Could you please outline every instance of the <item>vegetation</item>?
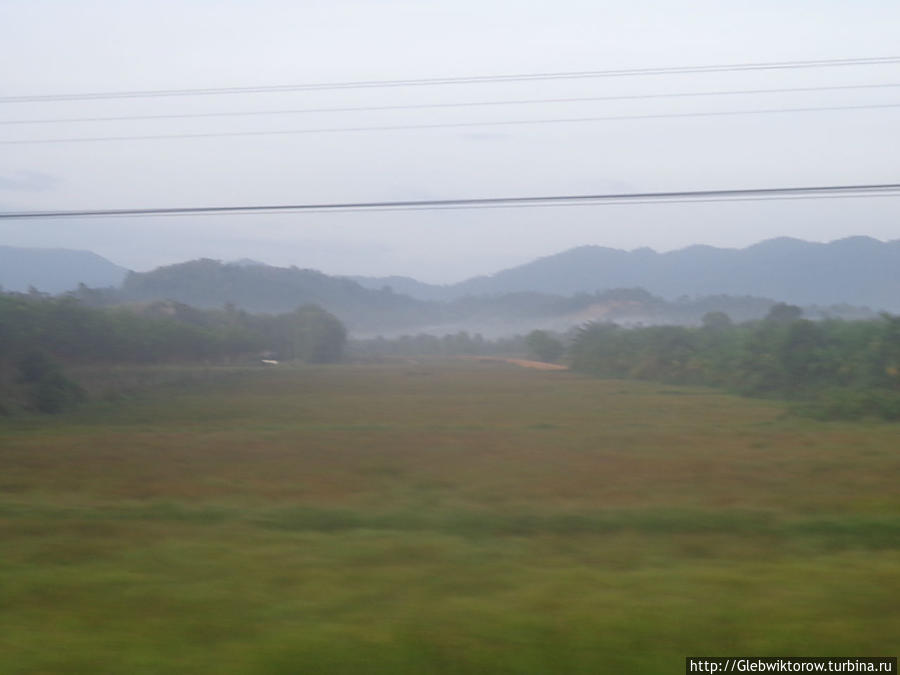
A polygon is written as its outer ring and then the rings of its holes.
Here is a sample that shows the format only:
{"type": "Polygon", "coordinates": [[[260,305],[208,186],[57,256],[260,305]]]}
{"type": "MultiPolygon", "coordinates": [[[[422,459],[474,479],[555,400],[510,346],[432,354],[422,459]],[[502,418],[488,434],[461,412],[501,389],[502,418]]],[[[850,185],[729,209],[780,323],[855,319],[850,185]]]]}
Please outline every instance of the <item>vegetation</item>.
{"type": "Polygon", "coordinates": [[[24,408],[43,413],[57,413],[68,407],[81,401],[86,396],[82,388],[63,374],[61,367],[40,351],[33,350],[24,354],[17,363],[18,376],[15,381],[22,386],[24,408]]]}
{"type": "Polygon", "coordinates": [[[702,327],[660,326],[626,329],[610,324],[591,324],[578,331],[571,348],[572,366],[575,370],[605,376],[655,380],[663,382],[719,386],[745,395],[782,397],[802,401],[801,412],[825,419],[856,419],[869,416],[900,420],[900,317],[884,314],[879,320],[850,322],[837,320],[813,321],[801,319],[799,308],[783,304],[774,305],[765,320],[735,325],[722,313],[707,314],[702,327]]]}
{"type": "MultiPolygon", "coordinates": [[[[293,311],[298,305],[313,304],[327,309],[358,335],[439,330],[444,333],[477,332],[498,337],[549,325],[561,331],[595,316],[622,323],[697,324],[707,312],[726,312],[737,321],[761,319],[776,302],[768,298],[720,295],[666,300],[639,288],[615,288],[566,296],[545,292],[519,291],[485,294],[477,282],[471,291],[481,294],[463,294],[466,283],[456,286],[457,292],[444,296],[452,287],[432,287],[431,300],[417,299],[395,291],[386,283],[370,289],[348,278],[334,277],[309,269],[281,268],[255,263],[231,263],[202,259],[156,269],[147,273],[129,273],[119,288],[89,288],[83,285],[70,295],[94,307],[172,301],[204,309],[216,309],[229,305],[250,312],[281,313],[293,311]]],[[[876,316],[870,309],[842,306],[805,309],[808,317],[872,318],[876,316]]],[[[400,287],[412,289],[423,286],[414,282],[400,287]]]]}
{"type": "Polygon", "coordinates": [[[563,355],[565,351],[565,346],[561,341],[545,331],[539,330],[535,330],[528,334],[525,339],[526,344],[531,355],[538,360],[551,363],[558,361],[563,355]]]}
{"type": "Polygon", "coordinates": [[[291,313],[274,316],[255,316],[231,307],[220,310],[200,310],[172,302],[160,302],[129,308],[89,308],[72,297],[53,298],[35,294],[0,294],[0,410],[8,411],[20,407],[45,412],[57,412],[85,397],[78,386],[63,374],[62,365],[191,362],[215,363],[244,359],[251,355],[269,351],[274,358],[319,363],[340,361],[346,340],[345,328],[336,318],[316,306],[304,306],[291,313]]]}
{"type": "Polygon", "coordinates": [[[826,425],[785,416],[775,401],[737,398],[706,389],[518,369],[504,364],[461,360],[458,365],[414,364],[229,370],[226,379],[182,384],[115,404],[98,401],[36,424],[24,417],[0,425],[0,647],[4,673],[338,674],[343,673],[680,673],[687,654],[890,654],[900,633],[900,499],[895,427],[851,422],[826,425]]]}
{"type": "Polygon", "coordinates": [[[436,314],[429,304],[391,292],[388,288],[377,291],[364,288],[352,280],[329,276],[315,270],[275,267],[259,264],[229,264],[207,258],[159,268],[150,272],[129,274],[120,288],[103,291],[94,301],[112,304],[117,303],[149,302],[170,299],[199,308],[212,309],[228,304],[251,312],[278,313],[290,312],[299,305],[313,304],[325,308],[351,327],[365,326],[374,329],[428,323],[436,314]]]}

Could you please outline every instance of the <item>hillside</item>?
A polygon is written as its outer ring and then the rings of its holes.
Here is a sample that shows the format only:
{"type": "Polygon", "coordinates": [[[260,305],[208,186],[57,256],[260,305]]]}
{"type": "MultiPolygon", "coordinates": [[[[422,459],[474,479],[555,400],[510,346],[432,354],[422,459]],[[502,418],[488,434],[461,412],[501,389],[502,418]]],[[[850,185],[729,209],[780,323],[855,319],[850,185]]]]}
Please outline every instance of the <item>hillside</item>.
{"type": "MultiPolygon", "coordinates": [[[[119,289],[104,291],[83,290],[75,295],[90,304],[131,304],[170,300],[201,308],[221,308],[228,304],[255,313],[284,313],[306,304],[316,304],[339,318],[356,337],[415,333],[446,334],[464,331],[494,338],[529,332],[536,328],[564,331],[591,321],[614,322],[625,325],[646,324],[698,324],[705,312],[726,312],[735,322],[763,318],[777,299],[719,294],[669,300],[640,288],[622,288],[568,295],[527,291],[465,296],[445,301],[415,299],[384,286],[381,290],[368,289],[347,278],[332,277],[313,270],[229,263],[204,259],[163,267],[144,273],[130,273],[119,289]]],[[[870,318],[873,312],[847,307],[807,307],[806,316],[839,316],[847,318],[870,318]]]]}
{"type": "Polygon", "coordinates": [[[422,282],[410,277],[402,276],[370,277],[360,276],[345,277],[367,288],[377,290],[389,289],[393,292],[402,294],[422,300],[435,301],[442,301],[462,297],[466,294],[461,293],[456,289],[456,285],[439,285],[422,282]]]}
{"type": "MultiPolygon", "coordinates": [[[[256,313],[278,313],[291,311],[300,305],[315,304],[334,314],[358,337],[380,335],[391,336],[412,333],[448,334],[464,331],[493,338],[528,332],[538,327],[562,331],[591,321],[611,321],[623,324],[654,323],[698,324],[705,313],[716,310],[727,313],[736,321],[762,318],[776,301],[771,299],[727,296],[722,295],[669,301],[638,288],[613,290],[567,296],[546,293],[518,292],[480,296],[468,296],[448,301],[428,301],[415,299],[386,288],[380,290],[368,289],[349,279],[329,276],[313,270],[227,263],[204,259],[159,268],[150,272],[129,274],[119,290],[101,293],[100,304],[130,304],[172,300],[199,308],[221,308],[227,304],[256,313]]],[[[82,299],[90,302],[98,300],[87,291],[82,299]]]]}
{"type": "Polygon", "coordinates": [[[739,250],[697,246],[662,254],[649,249],[626,251],[593,246],[580,247],[490,275],[447,286],[428,285],[406,277],[360,278],[333,277],[310,269],[275,267],[245,259],[229,263],[203,259],[167,266],[143,273],[130,273],[89,252],[1,248],[5,289],[24,291],[30,285],[53,294],[70,290],[82,281],[89,287],[121,286],[104,290],[81,289],[74,294],[90,305],[129,304],[171,300],[200,308],[220,308],[229,304],[254,313],[283,313],[313,303],[336,315],[355,336],[394,335],[423,332],[440,335],[462,331],[498,338],[539,328],[563,331],[590,321],[612,321],[623,324],[697,324],[707,311],[725,311],[735,322],[761,318],[777,300],[804,306],[808,317],[869,318],[877,310],[900,311],[900,241],[884,243],[862,236],[821,245],[782,237],[739,250]]]}
{"type": "Polygon", "coordinates": [[[91,287],[119,286],[129,271],[92,252],[66,249],[25,248],[5,246],[0,246],[0,285],[4,290],[22,292],[27,291],[30,286],[44,293],[56,294],[75,289],[81,283],[91,287]]]}
{"type": "Polygon", "coordinates": [[[335,314],[350,328],[371,330],[409,326],[436,319],[437,315],[428,303],[390,292],[366,289],[351,280],[326,275],[313,270],[274,267],[260,264],[227,263],[206,259],[202,259],[154,269],[147,273],[130,273],[115,296],[115,302],[143,302],[166,299],[176,301],[200,308],[220,308],[228,304],[256,313],[286,313],[306,304],[316,304],[335,314]]]}
{"type": "Polygon", "coordinates": [[[900,312],[900,240],[885,242],[866,237],[852,237],[824,244],[785,238],[768,240],[743,249],[725,249],[699,245],[662,254],[647,248],[628,251],[596,246],[582,246],[487,276],[477,277],[449,286],[432,286],[401,279],[356,279],[364,285],[390,285],[422,299],[445,299],[526,291],[565,295],[617,288],[639,287],[667,299],[689,296],[725,295],[767,297],[801,305],[823,305],[846,304],[900,312]]]}

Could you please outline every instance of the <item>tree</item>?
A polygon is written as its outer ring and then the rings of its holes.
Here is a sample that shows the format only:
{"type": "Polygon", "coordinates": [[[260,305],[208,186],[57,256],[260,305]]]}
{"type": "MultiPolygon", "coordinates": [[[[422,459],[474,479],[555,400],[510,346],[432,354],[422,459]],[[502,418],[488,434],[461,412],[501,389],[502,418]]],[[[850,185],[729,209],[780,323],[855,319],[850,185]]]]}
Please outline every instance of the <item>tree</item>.
{"type": "Polygon", "coordinates": [[[346,342],[346,331],[342,323],[334,316],[315,305],[304,305],[291,313],[277,316],[270,319],[271,344],[281,359],[288,360],[296,359],[314,363],[324,363],[335,362],[341,359],[346,342]]]}
{"type": "Polygon", "coordinates": [[[20,358],[18,363],[19,383],[25,385],[28,398],[28,406],[34,410],[44,413],[57,413],[68,407],[81,401],[84,397],[84,392],[77,384],[65,377],[60,366],[41,352],[33,349],[20,358]]]}
{"type": "Polygon", "coordinates": [[[534,330],[526,336],[526,345],[529,351],[537,360],[547,362],[555,362],[563,355],[565,348],[561,342],[546,332],[541,330],[534,330]]]}

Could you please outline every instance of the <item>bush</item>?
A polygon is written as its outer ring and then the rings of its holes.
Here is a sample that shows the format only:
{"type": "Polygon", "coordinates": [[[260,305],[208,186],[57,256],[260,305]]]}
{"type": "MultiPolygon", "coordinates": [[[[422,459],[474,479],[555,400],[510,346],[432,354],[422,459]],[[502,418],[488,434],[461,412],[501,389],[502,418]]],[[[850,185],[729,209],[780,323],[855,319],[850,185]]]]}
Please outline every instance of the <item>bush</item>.
{"type": "Polygon", "coordinates": [[[546,332],[541,330],[534,330],[526,336],[525,343],[531,355],[539,361],[551,363],[555,362],[565,353],[565,348],[561,341],[558,340],[546,332]]]}
{"type": "Polygon", "coordinates": [[[30,351],[18,361],[19,383],[26,386],[26,407],[41,413],[55,414],[83,400],[86,394],[79,386],[64,375],[60,366],[40,351],[30,351]]]}

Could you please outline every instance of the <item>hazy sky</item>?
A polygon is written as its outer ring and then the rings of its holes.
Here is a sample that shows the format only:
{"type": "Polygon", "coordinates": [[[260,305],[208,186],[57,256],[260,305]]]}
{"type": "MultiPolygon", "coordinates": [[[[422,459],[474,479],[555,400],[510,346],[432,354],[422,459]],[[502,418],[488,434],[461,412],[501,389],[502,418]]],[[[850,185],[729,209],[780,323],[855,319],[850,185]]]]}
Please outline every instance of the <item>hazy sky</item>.
{"type": "MultiPolygon", "coordinates": [[[[176,1],[0,0],[0,97],[87,92],[254,86],[896,56],[900,6],[895,0],[594,1],[457,0],[453,2],[320,0],[176,1]]],[[[0,145],[0,210],[272,204],[899,182],[900,178],[900,113],[898,108],[413,130],[0,145]]],[[[900,238],[900,197],[814,201],[593,206],[443,212],[304,214],[0,222],[0,244],[90,249],[134,270],[205,256],[227,260],[243,257],[343,274],[405,274],[429,281],[451,281],[493,271],[582,244],[667,250],[697,243],[737,247],[782,234],[820,242],[860,234],[885,240],[900,238]]],[[[900,84],[900,64],[873,66],[229,95],[0,104],[0,141],[547,119],[900,103],[900,86],[847,90],[401,110],[273,114],[183,119],[8,124],[20,120],[265,111],[877,84],[900,84]]]]}

